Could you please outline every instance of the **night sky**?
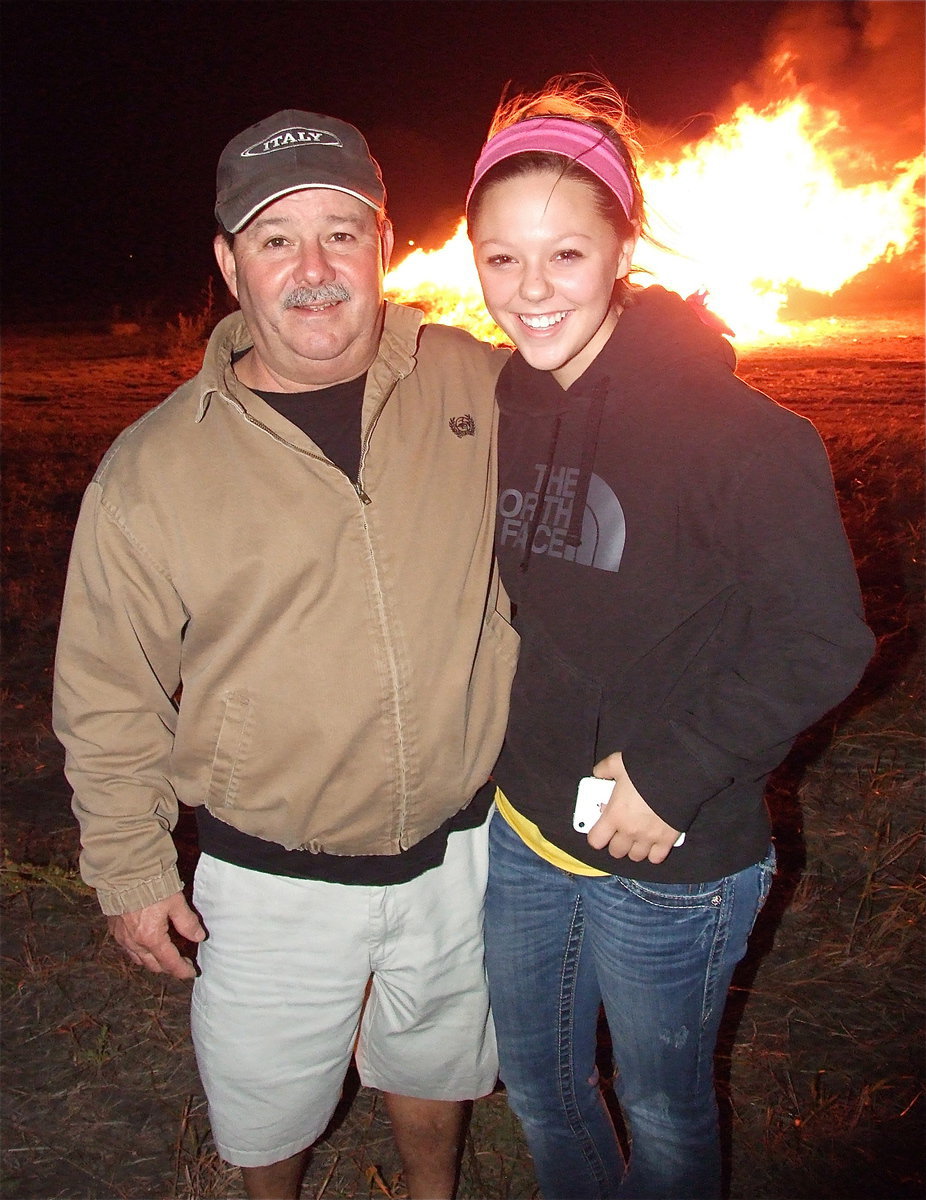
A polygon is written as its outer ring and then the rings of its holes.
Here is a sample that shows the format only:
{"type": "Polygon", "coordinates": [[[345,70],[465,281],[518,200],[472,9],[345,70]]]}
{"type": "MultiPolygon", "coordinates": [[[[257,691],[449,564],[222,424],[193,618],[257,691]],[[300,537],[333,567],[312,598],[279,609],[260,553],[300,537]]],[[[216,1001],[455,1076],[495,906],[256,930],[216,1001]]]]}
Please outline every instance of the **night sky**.
{"type": "MultiPolygon", "coordinates": [[[[211,247],[215,163],[226,140],[247,126],[287,106],[337,115],[361,127],[383,169],[399,249],[411,239],[427,247],[442,244],[459,218],[470,171],[503,85],[536,88],[557,72],[599,70],[615,83],[640,121],[663,137],[702,135],[728,110],[734,89],[757,77],[776,31],[820,5],[649,0],[459,2],[246,0],[101,0],[76,2],[4,0],[0,8],[2,48],[3,312],[6,320],[106,315],[118,304],[124,314],[167,310],[194,299],[213,270],[211,247]]],[[[828,4],[825,19],[852,40],[863,4],[828,4]]]]}

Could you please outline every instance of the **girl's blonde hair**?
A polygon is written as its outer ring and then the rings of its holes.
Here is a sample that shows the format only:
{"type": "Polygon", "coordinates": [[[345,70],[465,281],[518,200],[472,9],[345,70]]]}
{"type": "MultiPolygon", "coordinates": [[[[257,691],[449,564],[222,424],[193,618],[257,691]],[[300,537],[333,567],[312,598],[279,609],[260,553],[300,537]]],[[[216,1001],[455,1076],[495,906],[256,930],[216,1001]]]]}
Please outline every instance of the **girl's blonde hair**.
{"type": "MultiPolygon", "coordinates": [[[[488,170],[473,190],[468,209],[470,227],[475,223],[482,198],[493,185],[515,176],[552,171],[564,178],[577,179],[592,190],[602,216],[611,223],[622,238],[647,232],[644,200],[636,164],[641,152],[636,127],[621,96],[607,79],[597,73],[556,75],[536,92],[523,92],[511,97],[503,93],[490,124],[487,141],[502,131],[527,119],[539,117],[557,117],[574,120],[591,126],[607,138],[623,163],[630,183],[633,197],[628,218],[614,194],[597,178],[578,162],[558,154],[541,151],[524,151],[498,162],[488,170]]],[[[618,299],[624,302],[629,298],[630,284],[620,279],[618,299]]]]}

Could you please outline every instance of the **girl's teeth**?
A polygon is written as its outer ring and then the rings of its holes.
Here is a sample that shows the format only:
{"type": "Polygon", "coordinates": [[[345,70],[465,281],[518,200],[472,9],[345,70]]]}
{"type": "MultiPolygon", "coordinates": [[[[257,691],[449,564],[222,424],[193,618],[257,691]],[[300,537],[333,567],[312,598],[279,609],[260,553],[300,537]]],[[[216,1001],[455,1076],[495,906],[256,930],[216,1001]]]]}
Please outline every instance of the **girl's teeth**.
{"type": "Polygon", "coordinates": [[[558,323],[563,320],[566,314],[562,312],[559,313],[539,316],[530,316],[522,315],[521,320],[529,327],[535,329],[546,329],[558,323]]]}

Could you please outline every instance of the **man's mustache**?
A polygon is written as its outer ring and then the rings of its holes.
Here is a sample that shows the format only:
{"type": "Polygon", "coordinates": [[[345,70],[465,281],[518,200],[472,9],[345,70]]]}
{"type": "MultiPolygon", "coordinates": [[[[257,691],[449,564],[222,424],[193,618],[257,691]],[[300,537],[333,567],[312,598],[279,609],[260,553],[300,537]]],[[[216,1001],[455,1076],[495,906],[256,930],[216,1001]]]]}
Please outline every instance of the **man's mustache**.
{"type": "Polygon", "coordinates": [[[285,309],[296,307],[309,307],[330,303],[350,300],[350,293],[344,285],[339,283],[333,283],[318,288],[300,287],[295,289],[284,298],[283,305],[285,309]]]}

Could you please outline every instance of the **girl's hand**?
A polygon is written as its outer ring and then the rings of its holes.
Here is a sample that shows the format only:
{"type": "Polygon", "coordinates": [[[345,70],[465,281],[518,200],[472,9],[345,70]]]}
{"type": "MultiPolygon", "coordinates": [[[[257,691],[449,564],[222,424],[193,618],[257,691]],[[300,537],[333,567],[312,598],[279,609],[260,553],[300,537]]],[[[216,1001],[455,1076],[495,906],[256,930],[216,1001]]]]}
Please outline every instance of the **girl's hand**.
{"type": "Polygon", "coordinates": [[[621,753],[614,753],[597,763],[593,770],[594,777],[615,780],[611,796],[600,817],[587,835],[589,844],[596,849],[607,848],[611,856],[618,859],[626,856],[633,861],[639,862],[647,859],[654,864],[663,863],[679,837],[680,832],[663,821],[649,806],[633,785],[624,766],[621,753]]]}

